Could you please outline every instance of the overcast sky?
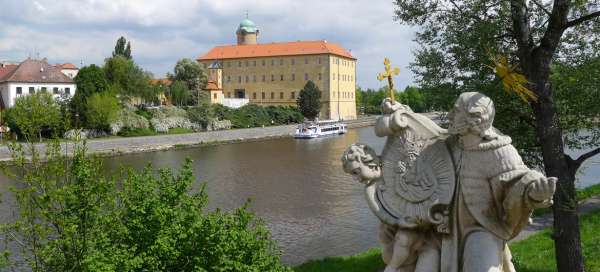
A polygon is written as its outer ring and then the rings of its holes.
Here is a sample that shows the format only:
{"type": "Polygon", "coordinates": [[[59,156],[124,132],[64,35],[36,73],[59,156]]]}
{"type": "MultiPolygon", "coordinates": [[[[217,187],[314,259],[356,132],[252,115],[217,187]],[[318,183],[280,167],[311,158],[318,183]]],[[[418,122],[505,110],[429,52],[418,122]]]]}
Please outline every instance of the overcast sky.
{"type": "Polygon", "coordinates": [[[102,64],[104,59],[111,54],[118,36],[125,36],[132,44],[132,53],[136,62],[157,77],[164,77],[165,73],[172,70],[177,60],[183,58],[197,58],[216,45],[235,43],[235,31],[248,9],[250,19],[256,23],[260,30],[259,42],[278,42],[302,40],[324,40],[340,44],[347,49],[358,59],[357,72],[358,85],[364,88],[377,88],[383,85],[375,77],[383,68],[382,59],[387,56],[401,69],[401,73],[396,79],[396,85],[401,89],[414,81],[408,65],[412,60],[414,30],[393,20],[394,4],[389,0],[161,0],[0,0],[0,60],[20,61],[38,52],[41,57],[47,57],[51,63],[71,62],[79,66],[82,61],[86,64],[102,64]]]}

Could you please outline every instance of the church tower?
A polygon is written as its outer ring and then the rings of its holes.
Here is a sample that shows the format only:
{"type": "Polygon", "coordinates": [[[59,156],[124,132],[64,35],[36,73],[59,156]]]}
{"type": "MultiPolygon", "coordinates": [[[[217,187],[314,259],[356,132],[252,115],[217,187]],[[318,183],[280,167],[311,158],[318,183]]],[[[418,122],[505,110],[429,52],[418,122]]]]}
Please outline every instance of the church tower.
{"type": "Polygon", "coordinates": [[[237,44],[240,45],[252,45],[257,44],[257,39],[259,32],[258,28],[256,26],[252,21],[247,18],[248,17],[246,14],[246,19],[243,20],[240,24],[236,32],[237,38],[237,44]]]}

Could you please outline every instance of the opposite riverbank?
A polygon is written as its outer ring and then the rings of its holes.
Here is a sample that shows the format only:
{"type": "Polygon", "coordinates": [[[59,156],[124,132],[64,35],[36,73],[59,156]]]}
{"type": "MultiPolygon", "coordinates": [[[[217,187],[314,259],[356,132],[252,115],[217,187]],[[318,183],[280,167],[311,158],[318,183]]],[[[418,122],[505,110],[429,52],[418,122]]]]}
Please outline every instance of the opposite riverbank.
{"type": "MultiPolygon", "coordinates": [[[[288,137],[292,137],[295,131],[296,125],[289,125],[254,128],[225,130],[182,134],[133,137],[121,137],[94,139],[86,140],[86,146],[89,153],[104,156],[117,156],[136,153],[150,152],[184,148],[189,148],[201,146],[223,144],[257,141],[288,137]]],[[[344,121],[351,128],[371,126],[375,123],[377,116],[368,116],[353,120],[344,121]]],[[[12,159],[8,145],[0,146],[0,161],[11,161],[12,159]]],[[[66,153],[74,148],[74,143],[70,141],[62,141],[61,145],[62,151],[66,153]]],[[[34,145],[38,152],[45,153],[46,143],[39,143],[34,145]]]]}

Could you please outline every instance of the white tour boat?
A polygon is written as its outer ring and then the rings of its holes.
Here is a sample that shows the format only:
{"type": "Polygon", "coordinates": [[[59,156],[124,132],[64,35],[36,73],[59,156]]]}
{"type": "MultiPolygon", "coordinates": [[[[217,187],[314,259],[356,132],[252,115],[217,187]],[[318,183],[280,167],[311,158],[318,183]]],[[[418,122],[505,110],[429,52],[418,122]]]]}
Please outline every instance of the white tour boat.
{"type": "Polygon", "coordinates": [[[310,123],[305,123],[299,124],[296,130],[295,138],[302,138],[307,139],[314,138],[331,135],[345,134],[347,131],[347,125],[343,123],[336,121],[320,121],[322,122],[310,123]]]}

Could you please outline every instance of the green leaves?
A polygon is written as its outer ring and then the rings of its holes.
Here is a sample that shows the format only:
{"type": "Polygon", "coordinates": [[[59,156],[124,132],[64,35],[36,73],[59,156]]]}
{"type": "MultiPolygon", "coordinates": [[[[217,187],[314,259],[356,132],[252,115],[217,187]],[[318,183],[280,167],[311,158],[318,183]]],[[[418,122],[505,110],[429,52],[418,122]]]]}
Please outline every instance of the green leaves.
{"type": "Polygon", "coordinates": [[[42,132],[51,133],[57,132],[61,125],[61,112],[59,106],[50,93],[40,91],[35,93],[17,98],[13,107],[6,111],[6,121],[9,127],[14,131],[31,140],[37,138],[41,140],[42,132]]]}
{"type": "Polygon", "coordinates": [[[320,110],[321,105],[320,100],[321,96],[321,92],[318,88],[313,82],[309,80],[305,85],[303,89],[300,91],[299,96],[297,100],[297,105],[301,112],[307,119],[312,120],[317,117],[318,117],[320,110]]]}
{"type": "MultiPolygon", "coordinates": [[[[57,142],[49,150],[42,163],[39,155],[35,151],[31,161],[24,159],[23,148],[17,145],[13,146],[17,176],[22,182],[14,191],[21,216],[15,222],[1,226],[2,238],[9,239],[21,246],[21,256],[33,271],[259,271],[291,271],[280,264],[279,251],[263,223],[249,212],[246,205],[230,212],[207,210],[208,197],[203,186],[197,191],[192,191],[192,186],[196,181],[193,174],[193,162],[188,159],[177,173],[169,169],[156,170],[150,165],[140,171],[125,169],[118,176],[107,178],[101,161],[86,155],[84,146],[78,145],[72,158],[61,155],[57,142]]],[[[19,260],[9,255],[6,259],[13,268],[19,260]]]]}

